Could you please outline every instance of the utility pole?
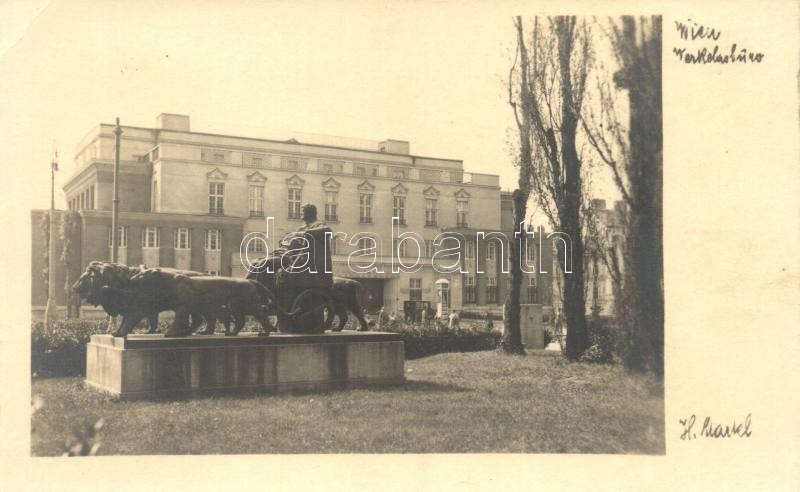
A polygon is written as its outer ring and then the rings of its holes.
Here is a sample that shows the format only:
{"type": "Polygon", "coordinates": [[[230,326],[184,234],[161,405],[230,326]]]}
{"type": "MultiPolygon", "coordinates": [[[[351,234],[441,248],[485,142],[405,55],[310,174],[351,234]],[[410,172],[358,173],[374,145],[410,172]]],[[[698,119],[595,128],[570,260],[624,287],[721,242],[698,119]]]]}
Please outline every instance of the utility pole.
{"type": "Polygon", "coordinates": [[[58,169],[57,158],[57,152],[55,152],[51,165],[51,202],[49,220],[48,284],[48,299],[45,313],[46,325],[49,329],[53,322],[58,319],[57,306],[55,298],[55,289],[56,277],[55,273],[56,265],[55,225],[54,177],[55,173],[58,169]]]}
{"type": "Polygon", "coordinates": [[[120,155],[120,137],[123,132],[119,123],[119,116],[116,119],[116,126],[114,130],[115,138],[115,162],[113,178],[112,220],[112,227],[111,231],[112,239],[112,256],[111,261],[115,263],[118,262],[119,224],[119,177],[120,155]]]}

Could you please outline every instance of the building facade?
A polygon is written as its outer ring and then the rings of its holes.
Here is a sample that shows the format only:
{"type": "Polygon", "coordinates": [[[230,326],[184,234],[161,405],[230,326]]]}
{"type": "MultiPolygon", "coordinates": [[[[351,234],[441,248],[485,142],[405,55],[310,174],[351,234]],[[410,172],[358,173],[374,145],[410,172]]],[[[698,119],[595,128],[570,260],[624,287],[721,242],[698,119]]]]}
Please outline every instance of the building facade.
{"type": "MultiPolygon", "coordinates": [[[[314,203],[320,216],[336,233],[332,242],[333,274],[359,280],[364,287],[363,301],[368,310],[402,311],[405,301],[429,301],[433,306],[441,302],[444,289],[448,309],[499,310],[509,288],[502,261],[508,254],[508,232],[512,230],[510,194],[501,191],[497,175],[466,173],[460,160],[411,155],[409,142],[396,140],[377,141],[373,148],[321,145],[291,140],[282,141],[192,132],[188,115],[161,114],[154,128],[122,127],[120,154],[120,263],[172,267],[238,277],[246,275],[247,262],[265,255],[282,236],[301,226],[301,204],[314,203]],[[258,237],[243,245],[243,238],[258,237]],[[447,271],[457,261],[457,271],[447,271]]],[[[81,215],[80,269],[93,260],[110,259],[115,126],[103,123],[91,131],[77,147],[74,173],[63,187],[69,209],[81,215]]],[[[549,272],[530,275],[530,300],[549,305],[552,282],[549,272]]],[[[551,246],[541,248],[545,265],[552,265],[551,246]]],[[[529,254],[538,255],[538,244],[531,246],[529,254]]]]}

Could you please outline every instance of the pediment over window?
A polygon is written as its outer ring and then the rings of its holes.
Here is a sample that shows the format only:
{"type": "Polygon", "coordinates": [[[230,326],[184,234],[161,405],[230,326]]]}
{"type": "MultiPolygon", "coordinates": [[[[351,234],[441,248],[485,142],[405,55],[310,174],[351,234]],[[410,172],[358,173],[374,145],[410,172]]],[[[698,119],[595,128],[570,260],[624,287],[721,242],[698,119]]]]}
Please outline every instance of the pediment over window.
{"type": "Polygon", "coordinates": [[[406,195],[408,191],[408,189],[401,183],[394,186],[391,190],[394,195],[406,195]]]}
{"type": "Polygon", "coordinates": [[[257,171],[248,175],[247,178],[248,182],[255,184],[264,184],[267,180],[268,179],[259,172],[257,171]]]}
{"type": "Polygon", "coordinates": [[[375,187],[374,185],[367,180],[366,180],[357,186],[359,187],[357,187],[359,191],[364,192],[368,192],[370,193],[374,191],[375,187]]]}
{"type": "Polygon", "coordinates": [[[470,198],[470,194],[462,188],[463,189],[459,189],[455,194],[456,199],[468,199],[470,198]]]}
{"type": "Polygon", "coordinates": [[[286,180],[287,186],[293,188],[300,188],[304,186],[305,182],[306,181],[301,178],[295,174],[286,180]]]}
{"type": "Polygon", "coordinates": [[[425,189],[423,193],[425,197],[434,198],[438,197],[440,193],[435,187],[431,186],[426,189],[425,189]]]}
{"type": "Polygon", "coordinates": [[[215,168],[215,169],[211,171],[206,174],[208,181],[223,181],[228,177],[227,173],[222,172],[219,168],[215,168]]]}
{"type": "Polygon", "coordinates": [[[322,185],[325,190],[338,190],[341,186],[341,185],[338,181],[333,178],[330,178],[324,181],[323,181],[322,185]]]}

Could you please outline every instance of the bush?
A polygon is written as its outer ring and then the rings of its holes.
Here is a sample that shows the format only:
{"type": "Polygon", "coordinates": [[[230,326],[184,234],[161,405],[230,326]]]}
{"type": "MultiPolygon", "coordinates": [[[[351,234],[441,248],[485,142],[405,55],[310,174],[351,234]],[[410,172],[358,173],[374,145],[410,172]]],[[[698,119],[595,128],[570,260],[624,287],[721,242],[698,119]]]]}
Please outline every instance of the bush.
{"type": "Polygon", "coordinates": [[[601,363],[610,363],[614,361],[615,347],[615,331],[610,319],[602,317],[587,319],[590,339],[590,346],[580,358],[580,362],[601,363]]]}
{"type": "Polygon", "coordinates": [[[401,334],[405,347],[405,356],[408,360],[446,352],[463,352],[493,350],[499,346],[502,335],[499,331],[486,331],[482,329],[471,327],[467,327],[450,330],[441,330],[434,327],[427,328],[420,326],[399,326],[386,330],[401,334]]]}
{"type": "Polygon", "coordinates": [[[57,321],[49,332],[42,321],[33,322],[31,328],[31,360],[32,372],[42,376],[55,376],[84,375],[86,360],[86,344],[90,341],[91,335],[108,333],[108,324],[106,320],[73,320],[57,321]]]}

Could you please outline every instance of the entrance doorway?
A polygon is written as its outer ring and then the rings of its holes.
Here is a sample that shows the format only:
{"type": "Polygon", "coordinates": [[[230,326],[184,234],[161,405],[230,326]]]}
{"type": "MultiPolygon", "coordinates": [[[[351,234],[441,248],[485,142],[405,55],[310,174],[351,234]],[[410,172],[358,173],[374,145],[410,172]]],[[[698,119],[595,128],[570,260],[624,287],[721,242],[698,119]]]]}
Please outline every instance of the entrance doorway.
{"type": "Polygon", "coordinates": [[[383,295],[384,279],[368,279],[358,278],[357,281],[361,284],[362,288],[360,289],[359,298],[360,303],[366,314],[377,314],[380,309],[383,305],[383,295]]]}

